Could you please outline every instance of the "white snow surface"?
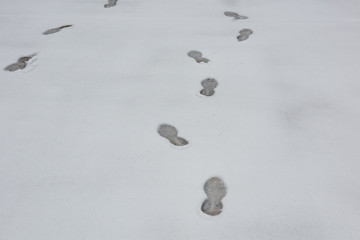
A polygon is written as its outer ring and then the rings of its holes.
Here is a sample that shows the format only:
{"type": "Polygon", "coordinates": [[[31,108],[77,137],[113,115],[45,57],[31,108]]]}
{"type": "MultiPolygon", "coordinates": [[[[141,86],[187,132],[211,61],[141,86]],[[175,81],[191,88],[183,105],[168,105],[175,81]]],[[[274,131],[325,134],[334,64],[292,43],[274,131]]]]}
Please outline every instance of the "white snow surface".
{"type": "Polygon", "coordinates": [[[360,234],[360,77],[360,2],[356,0],[119,0],[114,8],[104,8],[105,0],[1,0],[0,17],[0,239],[5,240],[229,240],[360,240],[360,234]],[[219,216],[211,217],[201,212],[200,207],[206,196],[202,185],[212,176],[222,177],[229,191],[223,200],[224,210],[219,216]],[[190,145],[183,149],[175,148],[156,132],[160,123],[173,124],[190,145]],[[2,69],[22,56],[37,53],[36,67],[29,71],[6,72],[2,69]],[[201,81],[208,77],[214,78],[220,83],[212,97],[199,97],[201,81]],[[189,50],[200,50],[210,63],[200,65],[186,55],[189,50]],[[74,24],[74,29],[66,29],[51,35],[42,35],[43,31],[67,24],[74,24]],[[245,41],[237,42],[238,31],[248,27],[255,32],[245,41]],[[223,15],[223,11],[233,11],[250,18],[236,21],[223,15]]]}

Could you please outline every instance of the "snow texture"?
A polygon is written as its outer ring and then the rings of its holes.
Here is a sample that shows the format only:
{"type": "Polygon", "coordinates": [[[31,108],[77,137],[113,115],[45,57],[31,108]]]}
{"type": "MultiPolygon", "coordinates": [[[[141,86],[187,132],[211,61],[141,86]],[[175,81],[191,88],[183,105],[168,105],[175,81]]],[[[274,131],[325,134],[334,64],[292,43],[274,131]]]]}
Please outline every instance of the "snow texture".
{"type": "Polygon", "coordinates": [[[105,0],[2,0],[0,11],[0,232],[0,240],[170,240],[360,240],[360,202],[360,80],[360,5],[358,0],[180,0],[118,0],[116,7],[104,8],[105,0]],[[209,216],[200,210],[205,197],[203,181],[217,175],[227,184],[227,195],[222,199],[223,209],[219,216],[209,216]],[[166,140],[157,133],[158,123],[171,123],[192,145],[181,151],[166,144],[166,140]],[[18,58],[37,53],[36,68],[27,72],[31,66],[12,72],[3,69],[18,58]],[[209,77],[216,79],[220,82],[213,96],[201,98],[196,95],[201,89],[200,81],[209,77]],[[211,61],[206,64],[198,64],[185,54],[194,49],[199,50],[211,61]],[[77,28],[44,36],[43,31],[70,23],[77,28]],[[246,41],[238,42],[235,38],[243,27],[255,31],[246,41]],[[236,21],[224,15],[225,10],[242,14],[250,18],[236,21]]]}

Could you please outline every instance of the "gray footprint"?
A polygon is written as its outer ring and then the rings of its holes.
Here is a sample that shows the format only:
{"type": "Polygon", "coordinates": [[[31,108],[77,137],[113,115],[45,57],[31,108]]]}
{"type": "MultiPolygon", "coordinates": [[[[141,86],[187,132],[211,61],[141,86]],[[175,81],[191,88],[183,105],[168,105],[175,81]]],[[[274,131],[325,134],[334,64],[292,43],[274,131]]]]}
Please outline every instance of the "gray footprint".
{"type": "Polygon", "coordinates": [[[239,31],[240,35],[237,37],[238,41],[243,41],[249,38],[249,36],[253,34],[253,31],[250,29],[243,29],[239,31]]]}
{"type": "Polygon", "coordinates": [[[108,0],[108,3],[103,6],[106,8],[108,8],[116,6],[117,2],[117,0],[108,0]]]}
{"type": "Polygon", "coordinates": [[[23,69],[27,66],[27,62],[37,54],[33,54],[28,56],[22,57],[19,58],[16,63],[11,64],[4,68],[5,71],[12,71],[10,72],[16,71],[22,69],[23,69]]]}
{"type": "Polygon", "coordinates": [[[249,19],[247,18],[249,17],[240,15],[237,13],[229,11],[225,11],[224,14],[225,16],[229,17],[233,17],[234,20],[245,19],[249,19]]]}
{"type": "Polygon", "coordinates": [[[175,145],[176,146],[184,146],[188,144],[188,141],[182,138],[177,136],[178,134],[178,133],[177,129],[173,126],[166,124],[162,124],[158,127],[158,131],[159,135],[169,140],[171,144],[175,145]]]}
{"type": "Polygon", "coordinates": [[[74,25],[62,25],[64,26],[60,26],[60,27],[47,30],[44,32],[43,31],[43,35],[47,35],[55,33],[60,31],[65,28],[71,27],[74,25]]]}
{"type": "Polygon", "coordinates": [[[201,207],[202,212],[203,212],[211,216],[215,216],[220,214],[222,212],[223,206],[222,202],[221,201],[225,196],[227,192],[227,189],[222,179],[218,177],[213,177],[209,179],[208,179],[204,185],[204,190],[207,196],[207,198],[203,203],[201,207]]]}
{"type": "Polygon", "coordinates": [[[192,58],[198,63],[205,62],[203,63],[208,63],[210,60],[206,58],[202,57],[203,55],[200,51],[196,51],[192,50],[194,51],[189,51],[187,55],[192,58]]]}
{"type": "Polygon", "coordinates": [[[215,79],[211,78],[207,78],[201,82],[201,84],[203,87],[204,88],[200,91],[200,95],[201,94],[205,96],[210,96],[214,95],[215,91],[213,90],[218,86],[218,82],[215,79]]]}

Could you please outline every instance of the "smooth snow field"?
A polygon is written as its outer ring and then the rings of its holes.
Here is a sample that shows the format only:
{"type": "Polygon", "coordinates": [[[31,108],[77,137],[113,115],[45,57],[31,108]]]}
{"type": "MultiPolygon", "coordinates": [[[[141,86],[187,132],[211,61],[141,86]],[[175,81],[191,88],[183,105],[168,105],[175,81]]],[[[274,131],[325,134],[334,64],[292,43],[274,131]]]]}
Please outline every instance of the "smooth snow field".
{"type": "Polygon", "coordinates": [[[355,0],[87,0],[0,0],[0,240],[360,240],[360,2],[355,0]]]}

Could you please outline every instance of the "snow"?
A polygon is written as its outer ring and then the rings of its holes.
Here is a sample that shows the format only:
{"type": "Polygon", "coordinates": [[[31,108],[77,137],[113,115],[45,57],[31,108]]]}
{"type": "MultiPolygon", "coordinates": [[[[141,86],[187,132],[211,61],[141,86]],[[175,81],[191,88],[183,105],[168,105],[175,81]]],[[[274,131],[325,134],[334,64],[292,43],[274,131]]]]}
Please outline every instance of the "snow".
{"type": "Polygon", "coordinates": [[[114,8],[104,8],[105,0],[32,0],[2,1],[0,12],[0,66],[4,68],[21,57],[37,53],[37,58],[30,68],[13,72],[0,70],[0,240],[62,240],[167,239],[230,240],[358,240],[360,236],[360,178],[359,174],[360,70],[358,66],[360,59],[360,4],[354,0],[275,0],[271,1],[259,0],[119,0],[114,8]],[[212,176],[222,177],[227,187],[227,195],[222,199],[223,211],[219,216],[209,216],[201,212],[201,204],[207,198],[202,185],[212,176]],[[183,149],[175,148],[156,132],[162,122],[176,126],[180,136],[189,141],[189,146],[183,149]],[[212,97],[199,97],[201,81],[213,77],[219,84],[212,97]],[[210,63],[197,63],[186,54],[192,50],[201,51],[210,63]],[[236,38],[244,27],[255,31],[247,40],[239,42],[236,38]],[[72,23],[73,27],[50,35],[42,35],[43,31],[72,23]],[[237,20],[224,16],[224,11],[232,11],[250,18],[237,20]]]}

